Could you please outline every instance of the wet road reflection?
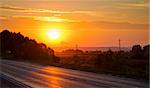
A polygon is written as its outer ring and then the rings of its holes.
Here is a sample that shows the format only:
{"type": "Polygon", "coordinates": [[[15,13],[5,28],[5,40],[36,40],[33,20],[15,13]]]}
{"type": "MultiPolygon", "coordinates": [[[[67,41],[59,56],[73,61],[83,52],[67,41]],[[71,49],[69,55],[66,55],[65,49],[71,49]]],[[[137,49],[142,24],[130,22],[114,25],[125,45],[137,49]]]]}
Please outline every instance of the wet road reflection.
{"type": "Polygon", "coordinates": [[[148,88],[148,83],[143,82],[132,79],[116,77],[115,76],[105,75],[87,72],[73,70],[61,68],[59,68],[51,66],[45,67],[47,66],[41,66],[39,65],[26,63],[20,62],[15,61],[3,60],[1,65],[2,69],[1,73],[6,75],[19,81],[34,88],[128,88],[126,87],[133,88],[137,87],[140,88],[148,88]]]}

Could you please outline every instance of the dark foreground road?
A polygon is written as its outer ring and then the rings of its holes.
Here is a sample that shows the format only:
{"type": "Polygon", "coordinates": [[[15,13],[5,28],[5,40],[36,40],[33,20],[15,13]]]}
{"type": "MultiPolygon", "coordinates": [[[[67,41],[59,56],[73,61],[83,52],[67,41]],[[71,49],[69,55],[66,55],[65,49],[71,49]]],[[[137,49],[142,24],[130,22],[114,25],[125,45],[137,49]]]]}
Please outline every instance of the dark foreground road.
{"type": "MultiPolygon", "coordinates": [[[[11,87],[14,88],[15,85],[14,84],[18,84],[18,82],[20,83],[18,88],[25,88],[29,87],[38,88],[148,88],[148,83],[141,81],[127,78],[123,78],[107,75],[93,73],[80,71],[73,70],[61,68],[54,67],[52,66],[48,66],[48,67],[32,64],[20,62],[7,60],[2,60],[1,63],[1,69],[0,73],[6,76],[3,78],[8,79],[11,84],[12,83],[13,86],[11,87]],[[9,79],[13,79],[17,81],[10,80],[9,79]]],[[[7,84],[9,82],[4,82],[7,81],[3,79],[3,83],[7,84]]],[[[5,86],[4,84],[3,87],[5,86]]]]}
{"type": "Polygon", "coordinates": [[[31,88],[31,87],[20,82],[15,80],[16,79],[13,79],[9,77],[5,76],[2,74],[0,76],[0,88],[31,88]]]}
{"type": "Polygon", "coordinates": [[[1,81],[0,86],[2,88],[15,88],[19,87],[17,88],[21,87],[17,85],[1,77],[0,80],[1,78],[0,83],[1,81]]]}

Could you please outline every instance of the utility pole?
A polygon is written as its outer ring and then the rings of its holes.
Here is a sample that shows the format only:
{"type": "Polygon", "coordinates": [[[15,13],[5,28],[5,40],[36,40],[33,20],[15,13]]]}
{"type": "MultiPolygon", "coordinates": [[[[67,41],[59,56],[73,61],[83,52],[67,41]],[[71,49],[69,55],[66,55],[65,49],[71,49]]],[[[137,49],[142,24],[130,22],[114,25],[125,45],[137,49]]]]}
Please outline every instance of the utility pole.
{"type": "Polygon", "coordinates": [[[119,38],[119,51],[121,51],[121,40],[119,38]]]}
{"type": "Polygon", "coordinates": [[[78,51],[78,44],[76,44],[75,47],[75,53],[76,51],[75,55],[77,56],[78,54],[77,49],[78,51]]]}
{"type": "Polygon", "coordinates": [[[76,52],[78,49],[78,44],[76,44],[76,52]]]}

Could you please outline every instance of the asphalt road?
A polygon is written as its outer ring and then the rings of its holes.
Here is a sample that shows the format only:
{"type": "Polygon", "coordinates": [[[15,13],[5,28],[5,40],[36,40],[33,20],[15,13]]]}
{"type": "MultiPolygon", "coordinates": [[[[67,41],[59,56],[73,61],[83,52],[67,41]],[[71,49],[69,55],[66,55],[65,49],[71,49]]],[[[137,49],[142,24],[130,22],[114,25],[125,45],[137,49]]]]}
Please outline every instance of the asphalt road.
{"type": "Polygon", "coordinates": [[[2,77],[0,77],[1,81],[0,79],[0,87],[3,88],[16,88],[19,87],[17,88],[21,87],[13,83],[2,77]]]}
{"type": "MultiPolygon", "coordinates": [[[[133,79],[125,78],[118,77],[109,75],[99,74],[88,72],[79,71],[61,68],[50,66],[43,66],[35,64],[32,64],[14,61],[6,60],[2,60],[1,63],[1,68],[0,73],[6,76],[4,78],[15,84],[21,83],[18,85],[23,86],[18,88],[22,88],[30,87],[37,88],[148,88],[148,83],[146,83],[146,82],[133,79]],[[10,80],[10,78],[15,80],[17,81],[10,80]]],[[[7,84],[6,82],[5,84],[7,84]]],[[[12,88],[14,88],[13,86],[12,88]]]]}
{"type": "Polygon", "coordinates": [[[31,88],[31,87],[20,82],[15,80],[16,79],[13,79],[2,74],[0,76],[0,88],[31,88]]]}

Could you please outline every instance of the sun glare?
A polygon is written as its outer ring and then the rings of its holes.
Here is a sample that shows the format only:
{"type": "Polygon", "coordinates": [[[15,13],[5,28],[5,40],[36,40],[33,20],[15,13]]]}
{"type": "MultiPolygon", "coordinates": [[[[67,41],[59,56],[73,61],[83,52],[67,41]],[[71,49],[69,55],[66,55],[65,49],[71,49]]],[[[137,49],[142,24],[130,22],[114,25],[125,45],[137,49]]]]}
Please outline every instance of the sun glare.
{"type": "Polygon", "coordinates": [[[52,29],[48,31],[48,37],[53,40],[57,40],[60,36],[60,31],[57,29],[52,29]]]}

